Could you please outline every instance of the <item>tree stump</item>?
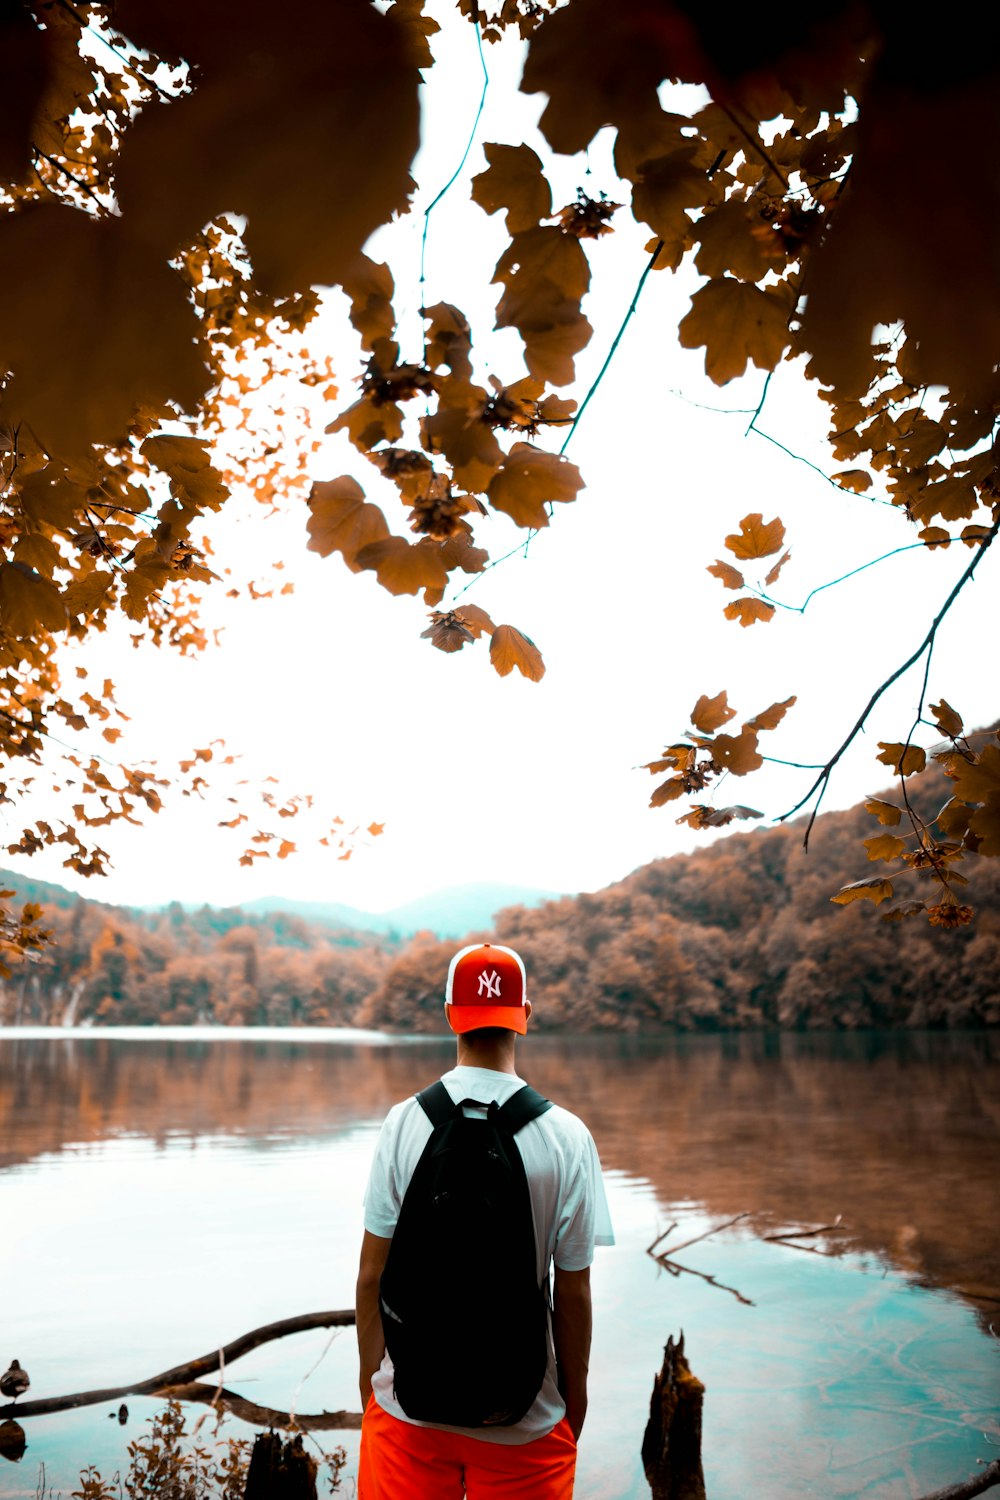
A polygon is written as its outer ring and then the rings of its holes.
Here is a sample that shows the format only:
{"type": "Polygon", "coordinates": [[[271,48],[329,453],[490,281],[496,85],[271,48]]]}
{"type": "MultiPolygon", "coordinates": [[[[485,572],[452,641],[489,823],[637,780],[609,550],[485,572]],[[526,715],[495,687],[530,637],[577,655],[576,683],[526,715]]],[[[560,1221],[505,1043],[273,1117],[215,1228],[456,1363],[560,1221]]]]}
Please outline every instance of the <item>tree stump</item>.
{"type": "Polygon", "coordinates": [[[280,1435],[272,1430],[258,1435],[254,1444],[244,1492],[244,1500],[317,1500],[317,1465],[314,1459],[304,1451],[302,1435],[298,1434],[293,1440],[283,1443],[280,1435]]]}
{"type": "Polygon", "coordinates": [[[706,1500],[701,1454],[704,1384],[693,1375],[684,1353],[683,1331],[677,1343],[670,1336],[665,1347],[662,1369],[655,1377],[650,1404],[650,1413],[643,1439],[641,1453],[644,1470],[652,1492],[652,1500],[706,1500]]]}

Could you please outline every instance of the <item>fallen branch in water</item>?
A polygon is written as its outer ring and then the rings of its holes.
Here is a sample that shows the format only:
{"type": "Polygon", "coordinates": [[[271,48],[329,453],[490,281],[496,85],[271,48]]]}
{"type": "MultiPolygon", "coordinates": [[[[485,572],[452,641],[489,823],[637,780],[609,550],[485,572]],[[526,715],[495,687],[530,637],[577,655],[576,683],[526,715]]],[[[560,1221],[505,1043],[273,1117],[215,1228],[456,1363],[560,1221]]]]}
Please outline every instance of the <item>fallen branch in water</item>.
{"type": "MultiPolygon", "coordinates": [[[[352,1326],[355,1322],[354,1308],[305,1314],[282,1320],[254,1329],[220,1348],[141,1381],[125,1385],[24,1402],[12,1402],[0,1407],[0,1419],[13,1416],[18,1419],[120,1400],[127,1395],[158,1395],[170,1388],[189,1384],[235,1361],[261,1344],[293,1334],[321,1327],[352,1326]]],[[[343,1426],[360,1426],[360,1414],[344,1413],[351,1420],[343,1426]]],[[[297,1418],[298,1425],[307,1426],[306,1418],[297,1418]]]]}
{"type": "Polygon", "coordinates": [[[361,1412],[336,1411],[302,1415],[290,1411],[285,1412],[255,1403],[226,1388],[207,1383],[188,1383],[163,1387],[152,1393],[158,1397],[190,1403],[204,1403],[219,1410],[223,1410],[252,1425],[285,1430],[335,1430],[360,1429],[362,1420],[361,1412]]]}
{"type": "Polygon", "coordinates": [[[993,1461],[978,1474],[960,1483],[940,1489],[921,1497],[920,1500],[970,1500],[1000,1483],[1000,1458],[993,1461]]]}
{"type": "Polygon", "coordinates": [[[686,1249],[729,1227],[748,1217],[748,1213],[741,1213],[693,1238],[667,1250],[656,1250],[677,1226],[673,1222],[668,1229],[656,1237],[646,1252],[660,1267],[676,1277],[682,1273],[694,1275],[710,1284],[730,1293],[743,1305],[754,1306],[753,1302],[734,1288],[718,1281],[714,1276],[680,1264],[673,1257],[678,1251],[686,1249]]]}

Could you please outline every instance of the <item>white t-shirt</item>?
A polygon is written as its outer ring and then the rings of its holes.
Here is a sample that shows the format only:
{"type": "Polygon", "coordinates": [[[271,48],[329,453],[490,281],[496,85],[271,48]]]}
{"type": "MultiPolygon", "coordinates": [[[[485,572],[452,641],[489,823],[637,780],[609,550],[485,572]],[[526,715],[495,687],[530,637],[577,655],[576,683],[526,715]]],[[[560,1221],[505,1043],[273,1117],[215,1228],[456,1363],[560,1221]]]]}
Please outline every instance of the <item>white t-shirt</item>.
{"type": "MultiPolygon", "coordinates": [[[[573,1114],[555,1105],[522,1128],[515,1137],[526,1171],[533,1213],[539,1286],[548,1277],[551,1262],[564,1271],[580,1271],[591,1265],[595,1245],[615,1243],[596,1147],[586,1126],[573,1114]]],[[[431,1123],[414,1096],[392,1108],[380,1132],[365,1198],[364,1228],[378,1236],[390,1239],[395,1229],[404,1193],[432,1131],[431,1123]]],[[[538,1396],[522,1420],[514,1426],[470,1429],[416,1422],[503,1444],[522,1444],[550,1432],[566,1411],[557,1387],[555,1354],[550,1334],[546,1376],[538,1396]]],[[[467,1099],[502,1104],[524,1085],[516,1075],[462,1065],[444,1074],[442,1080],[455,1104],[467,1099]]],[[[373,1380],[374,1397],[383,1410],[402,1420],[411,1422],[393,1395],[393,1365],[387,1352],[373,1380]]]]}

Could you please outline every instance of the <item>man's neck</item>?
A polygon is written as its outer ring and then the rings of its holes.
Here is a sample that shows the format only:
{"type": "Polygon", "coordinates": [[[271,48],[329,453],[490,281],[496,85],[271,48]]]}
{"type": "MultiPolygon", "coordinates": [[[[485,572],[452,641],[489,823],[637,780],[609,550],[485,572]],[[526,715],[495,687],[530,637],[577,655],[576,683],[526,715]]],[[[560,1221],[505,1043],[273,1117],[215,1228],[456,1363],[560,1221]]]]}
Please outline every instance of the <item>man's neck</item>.
{"type": "Polygon", "coordinates": [[[457,1051],[457,1065],[516,1075],[514,1040],[488,1044],[474,1043],[459,1036],[457,1051]]]}

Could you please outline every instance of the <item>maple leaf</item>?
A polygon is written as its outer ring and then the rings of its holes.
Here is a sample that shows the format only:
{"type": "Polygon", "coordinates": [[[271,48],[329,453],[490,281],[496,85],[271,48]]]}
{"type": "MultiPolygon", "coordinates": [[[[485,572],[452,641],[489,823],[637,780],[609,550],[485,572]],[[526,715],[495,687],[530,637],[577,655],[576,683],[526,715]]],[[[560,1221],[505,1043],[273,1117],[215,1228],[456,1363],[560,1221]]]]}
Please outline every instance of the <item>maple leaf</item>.
{"type": "Polygon", "coordinates": [[[797,695],[792,695],[787,699],[773,704],[768,708],[748,721],[745,727],[755,731],[767,731],[775,729],[785,716],[789,708],[797,702],[797,695]]]}
{"type": "Polygon", "coordinates": [[[491,662],[499,675],[506,676],[516,667],[523,675],[533,681],[540,681],[545,671],[542,655],[533,642],[515,627],[508,625],[500,625],[495,628],[491,639],[490,652],[491,662]]]}
{"type": "Polygon", "coordinates": [[[930,706],[930,711],[938,727],[944,734],[953,739],[961,735],[963,731],[963,721],[960,715],[942,698],[938,704],[930,706]]]}
{"type": "Polygon", "coordinates": [[[471,633],[476,640],[484,633],[492,635],[496,627],[488,613],[479,606],[472,604],[465,604],[455,609],[454,614],[471,633]]]}
{"type": "Polygon", "coordinates": [[[680,344],[686,348],[706,347],[705,371],[716,384],[721,385],[743,374],[749,360],[761,369],[774,370],[790,340],[788,321],[790,308],[786,296],[774,289],[765,291],[731,278],[711,280],[692,296],[690,310],[679,325],[680,344]]]}
{"type": "Polygon", "coordinates": [[[759,621],[768,622],[774,615],[776,607],[755,597],[744,596],[725,606],[723,612],[727,619],[738,620],[740,625],[745,628],[759,621]]]}
{"type": "Polygon", "coordinates": [[[880,913],[880,920],[885,922],[892,921],[900,921],[927,911],[926,903],[918,900],[907,900],[899,902],[880,913]]]}
{"type": "Polygon", "coordinates": [[[903,839],[889,834],[883,834],[864,840],[864,846],[868,852],[867,856],[869,860],[882,860],[889,861],[898,857],[905,851],[905,843],[903,839]]]}
{"type": "MultiPolygon", "coordinates": [[[[969,832],[977,840],[976,852],[987,857],[995,857],[1000,855],[1000,790],[989,794],[969,818],[969,832]]],[[[954,871],[949,873],[949,879],[953,879],[954,871]]]]}
{"type": "Polygon", "coordinates": [[[731,198],[721,205],[705,212],[695,225],[692,236],[702,244],[694,260],[698,271],[706,277],[717,278],[731,271],[740,281],[757,282],[771,269],[784,262],[784,254],[777,234],[766,225],[764,234],[755,232],[762,224],[760,209],[737,198],[731,198]]]}
{"type": "Polygon", "coordinates": [[[830,476],[833,483],[856,494],[863,494],[872,487],[871,475],[864,469],[850,469],[834,473],[830,476]]]}
{"type": "Polygon", "coordinates": [[[739,559],[748,560],[767,556],[781,550],[785,533],[783,524],[778,517],[765,524],[761,513],[750,513],[741,520],[739,532],[728,535],[725,539],[725,546],[739,559]]]}
{"type": "Polygon", "coordinates": [[[894,890],[891,880],[879,876],[847,884],[829,899],[834,903],[845,905],[861,899],[871,900],[877,905],[893,896],[894,890]]]}
{"type": "Polygon", "coordinates": [[[875,759],[892,768],[895,774],[904,777],[918,773],[924,770],[926,763],[926,753],[922,748],[900,743],[878,742],[880,752],[875,759]]]}
{"type": "Polygon", "coordinates": [[[23,563],[17,561],[0,565],[0,623],[7,634],[13,637],[32,638],[41,630],[58,631],[63,629],[67,622],[66,608],[58,587],[48,579],[44,578],[23,563]]]}
{"type": "Polygon", "coordinates": [[[712,742],[711,751],[713,761],[721,768],[737,776],[747,775],[760,768],[763,763],[763,758],[759,753],[757,745],[757,735],[750,725],[744,725],[739,735],[718,734],[712,742]]]}
{"type": "Polygon", "coordinates": [[[374,570],[381,586],[394,595],[415,594],[426,588],[446,588],[448,576],[436,544],[425,541],[411,544],[399,536],[389,536],[384,539],[368,543],[359,550],[355,559],[359,568],[374,570]]]}
{"type": "Polygon", "coordinates": [[[310,491],[308,502],[311,513],[307,528],[310,539],[307,547],[324,557],[338,550],[351,572],[362,571],[357,560],[358,553],[369,544],[389,538],[389,528],[379,507],[366,502],[363,489],[352,477],[344,475],[331,481],[314,483],[310,491]]]}
{"type": "Polygon", "coordinates": [[[764,816],[760,811],[740,805],[718,808],[697,804],[675,821],[679,824],[686,824],[696,829],[700,829],[726,826],[734,820],[755,819],[764,816]]]}
{"type": "Polygon", "coordinates": [[[287,840],[282,840],[277,851],[277,859],[285,859],[291,854],[295,852],[297,846],[293,841],[287,840]]]}
{"type": "Polygon", "coordinates": [[[767,574],[764,581],[766,586],[772,585],[777,579],[781,571],[791,555],[790,550],[786,550],[776,563],[772,567],[767,574]]]}
{"type": "Polygon", "coordinates": [[[573,501],[584,483],[577,466],[561,456],[546,452],[519,441],[512,446],[500,469],[490,482],[487,493],[490,504],[496,509],[508,514],[519,526],[540,529],[548,524],[549,518],[545,507],[548,503],[573,501]]]}
{"type": "Polygon", "coordinates": [[[512,235],[536,226],[552,212],[551,190],[542,172],[542,165],[537,153],[525,144],[514,146],[486,142],[483,148],[489,167],[472,179],[471,198],[490,215],[505,207],[507,231],[512,235]]]}
{"type": "Polygon", "coordinates": [[[713,698],[703,694],[698,699],[691,713],[691,724],[705,734],[712,734],[735,716],[736,711],[728,705],[727,694],[724,690],[713,698]]]}
{"type": "Polygon", "coordinates": [[[863,805],[867,811],[877,818],[882,826],[898,826],[903,811],[894,804],[873,797],[866,800],[863,805]]]}
{"type": "Polygon", "coordinates": [[[354,260],[342,280],[343,289],[351,303],[350,320],[360,335],[363,349],[371,351],[378,340],[391,338],[395,328],[396,319],[392,303],[395,282],[387,264],[375,262],[362,252],[354,260]]]}
{"type": "Polygon", "coordinates": [[[945,772],[955,784],[955,795],[964,801],[971,803],[985,802],[989,798],[1000,796],[1000,750],[996,745],[986,744],[976,760],[969,761],[963,756],[953,756],[945,772]]]}
{"type": "Polygon", "coordinates": [[[682,776],[674,776],[661,783],[652,793],[649,804],[649,808],[657,808],[684,795],[688,789],[682,776]]]}
{"type": "Polygon", "coordinates": [[[385,824],[373,822],[367,826],[367,832],[373,837],[379,836],[383,833],[385,824]]]}
{"type": "Polygon", "coordinates": [[[735,590],[745,587],[745,580],[743,574],[726,561],[718,560],[706,568],[708,572],[719,579],[727,589],[735,590]]]}

